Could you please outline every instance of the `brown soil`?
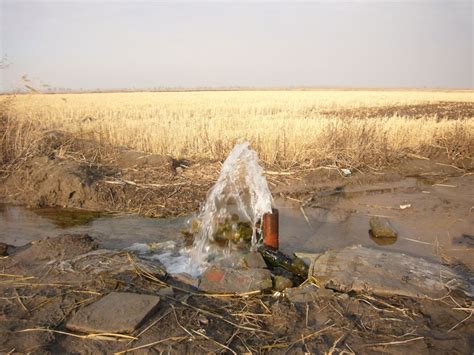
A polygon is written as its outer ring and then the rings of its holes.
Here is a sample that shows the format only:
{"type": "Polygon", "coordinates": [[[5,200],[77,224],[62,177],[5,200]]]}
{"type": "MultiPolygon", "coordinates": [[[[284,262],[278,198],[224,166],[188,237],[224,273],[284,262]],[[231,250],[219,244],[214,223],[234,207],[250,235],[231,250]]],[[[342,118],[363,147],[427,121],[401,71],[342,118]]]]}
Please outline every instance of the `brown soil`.
{"type": "MultiPolygon", "coordinates": [[[[52,207],[77,208],[95,211],[108,211],[133,213],[155,217],[179,216],[197,211],[204,200],[207,192],[217,178],[221,167],[221,161],[175,159],[154,154],[132,151],[118,147],[113,147],[89,140],[78,139],[61,132],[52,132],[44,141],[42,152],[25,160],[6,170],[0,178],[0,202],[7,203],[24,204],[30,207],[52,207]]],[[[382,170],[367,168],[362,170],[354,169],[350,179],[344,177],[339,167],[332,166],[312,167],[301,166],[289,171],[273,171],[268,167],[266,175],[273,194],[305,201],[314,197],[316,192],[342,186],[347,187],[384,181],[393,181],[408,176],[456,176],[470,173],[474,168],[474,159],[470,158],[457,159],[442,151],[431,153],[430,159],[422,157],[408,155],[397,160],[396,165],[382,170]]]]}
{"type": "Polygon", "coordinates": [[[202,162],[196,161],[191,164],[185,160],[178,160],[153,154],[131,151],[121,148],[106,146],[96,142],[76,139],[62,132],[52,132],[48,143],[47,154],[36,156],[16,165],[0,181],[0,202],[25,204],[31,207],[53,207],[76,208],[99,211],[115,211],[135,213],[155,217],[175,216],[197,210],[217,175],[220,167],[218,162],[202,162]]]}
{"type": "Polygon", "coordinates": [[[389,117],[396,116],[404,116],[417,119],[429,116],[435,116],[441,119],[457,119],[470,118],[474,117],[474,103],[466,102],[439,102],[416,105],[407,105],[380,107],[373,107],[345,109],[321,112],[326,115],[361,118],[368,118],[385,116],[389,117]]]}
{"type": "MultiPolygon", "coordinates": [[[[470,353],[473,349],[472,326],[472,301],[457,295],[448,295],[438,300],[417,300],[398,297],[382,298],[364,294],[344,294],[322,289],[314,293],[313,302],[306,304],[291,304],[284,296],[267,294],[244,297],[214,297],[183,291],[184,286],[171,279],[151,280],[136,272],[97,275],[63,272],[57,267],[60,262],[95,249],[99,246],[89,237],[66,236],[55,240],[48,240],[17,248],[8,248],[9,256],[0,257],[0,352],[64,353],[69,352],[94,353],[119,351],[153,343],[143,348],[145,352],[195,353],[229,351],[227,347],[238,353],[247,352],[302,353],[306,352],[405,353],[470,353]],[[158,313],[136,333],[147,330],[130,343],[107,339],[81,338],[49,331],[66,331],[64,324],[77,309],[112,291],[122,291],[155,294],[170,284],[175,286],[174,296],[163,296],[158,313]]],[[[46,153],[27,159],[5,174],[0,182],[0,201],[25,204],[36,207],[54,206],[104,211],[120,211],[160,217],[186,214],[197,210],[220,171],[220,162],[179,160],[108,146],[85,140],[76,140],[64,134],[56,132],[51,134],[46,153]]],[[[396,166],[382,170],[353,171],[351,177],[345,177],[337,166],[300,168],[292,171],[266,171],[273,194],[313,207],[324,204],[324,191],[352,191],[364,184],[395,181],[410,176],[441,183],[448,177],[472,176],[473,160],[454,161],[444,154],[428,158],[420,157],[406,157],[396,166]]],[[[473,235],[467,234],[459,243],[469,243],[473,235]]]]}
{"type": "MultiPolygon", "coordinates": [[[[467,354],[473,351],[472,328],[474,324],[472,319],[466,319],[472,312],[472,301],[455,294],[448,295],[438,300],[418,300],[398,297],[382,298],[364,294],[337,293],[327,289],[320,289],[312,293],[312,302],[291,304],[283,295],[264,294],[242,297],[218,297],[185,291],[184,286],[171,279],[147,279],[145,275],[134,271],[126,271],[115,274],[104,272],[98,276],[87,273],[64,271],[61,262],[96,249],[98,245],[90,237],[67,235],[53,239],[47,239],[13,250],[8,257],[0,258],[0,290],[0,352],[37,353],[109,353],[143,346],[142,352],[149,353],[161,352],[184,353],[222,352],[251,353],[342,353],[438,353],[467,354]],[[156,294],[170,285],[174,288],[174,294],[163,296],[157,312],[135,334],[136,340],[117,341],[112,337],[99,337],[79,338],[65,328],[65,323],[80,308],[95,301],[112,291],[120,291],[156,294]]],[[[134,257],[129,259],[132,264],[134,257]]]]}

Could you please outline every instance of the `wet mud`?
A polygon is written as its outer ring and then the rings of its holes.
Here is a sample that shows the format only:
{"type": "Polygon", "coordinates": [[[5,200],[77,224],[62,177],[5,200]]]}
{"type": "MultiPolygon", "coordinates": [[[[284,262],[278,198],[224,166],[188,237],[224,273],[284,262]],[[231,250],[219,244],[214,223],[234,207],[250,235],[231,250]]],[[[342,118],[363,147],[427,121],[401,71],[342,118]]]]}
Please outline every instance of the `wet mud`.
{"type": "MultiPolygon", "coordinates": [[[[180,231],[189,216],[197,211],[220,171],[220,162],[180,160],[98,145],[84,141],[64,153],[54,149],[48,155],[34,157],[2,176],[0,184],[0,222],[0,241],[9,244],[6,255],[0,257],[0,352],[77,352],[92,353],[134,350],[146,352],[199,353],[205,352],[300,353],[324,352],[369,353],[471,353],[473,349],[472,299],[452,292],[435,299],[417,299],[395,295],[382,297],[362,292],[340,292],[307,284],[314,288],[291,300],[285,293],[266,293],[244,296],[215,296],[200,294],[172,278],[158,272],[156,276],[140,273],[134,266],[135,255],[121,251],[135,242],[147,243],[171,240],[184,243],[180,231]],[[113,291],[163,295],[157,311],[134,335],[136,339],[101,338],[94,335],[71,333],[64,325],[80,309],[113,291]],[[97,273],[71,269],[66,262],[103,247],[112,251],[94,259],[103,269],[97,273]],[[105,267],[115,263],[120,266],[117,273],[105,267]],[[166,219],[147,218],[143,216],[174,217],[166,219]]],[[[358,244],[368,247],[400,252],[447,264],[473,284],[474,179],[472,159],[454,163],[447,155],[433,157],[405,157],[395,166],[382,169],[353,170],[348,177],[337,167],[302,168],[294,171],[273,171],[268,167],[266,175],[280,213],[280,248],[284,253],[303,252],[317,253],[358,244]],[[369,219],[374,216],[388,219],[397,231],[397,238],[386,241],[369,236],[369,219]]]]}
{"type": "Polygon", "coordinates": [[[361,353],[445,353],[466,354],[472,352],[472,301],[455,292],[436,299],[415,299],[399,296],[381,297],[363,293],[342,293],[308,284],[298,288],[306,292],[306,298],[286,297],[284,293],[267,293],[244,296],[212,295],[186,290],[185,286],[161,272],[157,263],[153,271],[142,272],[145,268],[133,254],[116,251],[100,251],[101,245],[86,235],[65,235],[51,239],[47,239],[12,250],[9,256],[0,259],[1,274],[0,325],[0,351],[42,353],[73,352],[88,353],[129,351],[150,353],[157,352],[186,353],[218,352],[287,353],[295,354],[332,352],[361,353]],[[162,295],[156,311],[128,339],[121,338],[119,334],[98,335],[71,331],[65,326],[79,309],[99,300],[111,292],[121,292],[162,295]]]}

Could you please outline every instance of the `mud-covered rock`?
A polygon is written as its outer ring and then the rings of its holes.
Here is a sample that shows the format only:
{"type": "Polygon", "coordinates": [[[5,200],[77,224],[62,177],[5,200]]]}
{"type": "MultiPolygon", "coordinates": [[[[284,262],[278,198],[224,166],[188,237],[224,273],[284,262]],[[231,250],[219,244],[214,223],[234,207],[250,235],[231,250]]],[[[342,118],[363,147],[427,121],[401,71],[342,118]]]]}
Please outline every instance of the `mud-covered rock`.
{"type": "Polygon", "coordinates": [[[34,265],[38,263],[51,262],[59,262],[70,259],[80,255],[88,253],[97,249],[99,244],[90,236],[86,234],[66,234],[55,237],[42,239],[31,243],[19,248],[15,254],[15,258],[26,265],[34,265]]]}
{"type": "Polygon", "coordinates": [[[290,279],[283,276],[277,275],[275,275],[274,278],[274,284],[273,289],[276,291],[282,291],[293,286],[293,282],[290,279]]]}
{"type": "Polygon", "coordinates": [[[472,287],[459,275],[449,267],[422,259],[401,253],[385,251],[358,246],[353,246],[337,250],[330,250],[318,256],[313,262],[310,268],[310,274],[320,287],[324,287],[343,292],[371,293],[382,296],[398,295],[417,298],[422,297],[440,298],[452,290],[460,289],[468,295],[472,294],[472,287]]]}
{"type": "Polygon", "coordinates": [[[397,237],[397,233],[393,226],[391,224],[387,219],[379,217],[373,217],[369,219],[370,228],[370,232],[373,237],[378,238],[395,238],[397,237]]]}
{"type": "Polygon", "coordinates": [[[285,290],[285,294],[289,301],[293,303],[307,303],[315,301],[317,296],[318,287],[312,284],[307,284],[299,287],[289,288],[285,290]]]}
{"type": "Polygon", "coordinates": [[[7,256],[8,254],[8,244],[1,242],[0,243],[0,256],[7,256]]]}

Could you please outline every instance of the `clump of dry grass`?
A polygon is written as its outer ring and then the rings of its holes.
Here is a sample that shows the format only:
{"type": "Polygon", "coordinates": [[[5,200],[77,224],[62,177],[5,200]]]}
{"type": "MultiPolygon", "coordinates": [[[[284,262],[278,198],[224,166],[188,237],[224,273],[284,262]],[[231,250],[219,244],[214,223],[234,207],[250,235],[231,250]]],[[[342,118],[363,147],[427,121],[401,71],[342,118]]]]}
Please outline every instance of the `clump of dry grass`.
{"type": "Polygon", "coordinates": [[[454,159],[473,157],[474,117],[464,117],[461,111],[457,119],[441,119],[434,113],[416,119],[406,116],[390,115],[363,118],[336,114],[341,110],[374,107],[378,108],[441,102],[474,102],[471,91],[278,91],[225,91],[215,92],[108,93],[94,94],[20,95],[9,111],[9,116],[14,118],[24,136],[16,138],[15,151],[28,150],[28,142],[36,138],[27,134],[31,126],[48,130],[63,130],[75,134],[92,136],[102,142],[148,152],[176,157],[222,159],[238,141],[249,140],[265,165],[290,168],[296,165],[312,165],[327,164],[350,167],[386,165],[407,153],[424,154],[433,149],[443,149],[454,159]]]}
{"type": "Polygon", "coordinates": [[[22,120],[11,117],[8,113],[10,107],[12,103],[12,97],[5,97],[0,103],[0,165],[4,169],[19,162],[20,160],[25,159],[33,155],[37,152],[42,136],[34,123],[27,120],[22,120]]]}

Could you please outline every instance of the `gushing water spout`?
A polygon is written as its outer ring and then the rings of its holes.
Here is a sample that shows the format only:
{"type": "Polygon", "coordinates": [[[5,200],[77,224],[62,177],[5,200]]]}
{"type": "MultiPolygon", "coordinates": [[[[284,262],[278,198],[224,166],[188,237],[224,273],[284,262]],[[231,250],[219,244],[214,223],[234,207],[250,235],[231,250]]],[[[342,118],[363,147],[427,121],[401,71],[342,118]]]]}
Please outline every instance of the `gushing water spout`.
{"type": "Polygon", "coordinates": [[[214,240],[219,228],[225,224],[231,224],[235,230],[238,222],[248,223],[252,228],[251,248],[256,248],[258,242],[257,237],[258,228],[257,224],[262,218],[265,213],[272,213],[272,197],[266,180],[263,174],[263,170],[258,161],[257,153],[249,147],[250,143],[246,142],[235,146],[223,164],[218,180],[208,193],[206,201],[198,215],[199,227],[190,254],[190,262],[198,268],[207,262],[210,256],[211,244],[214,240]]]}

